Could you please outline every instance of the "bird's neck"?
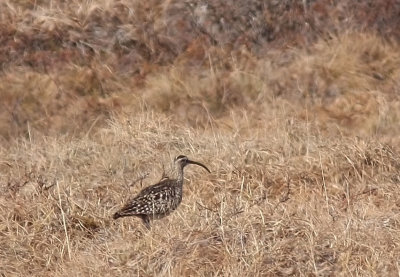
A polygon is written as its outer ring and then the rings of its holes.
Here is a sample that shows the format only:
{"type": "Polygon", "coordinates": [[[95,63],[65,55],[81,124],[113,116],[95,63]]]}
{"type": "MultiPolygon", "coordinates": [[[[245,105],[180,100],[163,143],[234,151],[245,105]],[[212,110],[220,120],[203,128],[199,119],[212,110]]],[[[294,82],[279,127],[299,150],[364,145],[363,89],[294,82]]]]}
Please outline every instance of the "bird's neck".
{"type": "Polygon", "coordinates": [[[182,186],[183,184],[184,178],[183,167],[177,166],[175,169],[176,173],[177,183],[182,186]]]}

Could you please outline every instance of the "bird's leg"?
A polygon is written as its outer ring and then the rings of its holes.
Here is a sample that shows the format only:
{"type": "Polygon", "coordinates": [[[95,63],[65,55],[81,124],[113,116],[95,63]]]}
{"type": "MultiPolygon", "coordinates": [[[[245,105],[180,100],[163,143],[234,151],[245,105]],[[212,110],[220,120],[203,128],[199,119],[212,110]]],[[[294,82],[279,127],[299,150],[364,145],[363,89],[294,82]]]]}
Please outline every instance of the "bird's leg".
{"type": "Polygon", "coordinates": [[[150,217],[147,215],[142,215],[140,216],[144,224],[149,231],[150,229],[150,217]]]}

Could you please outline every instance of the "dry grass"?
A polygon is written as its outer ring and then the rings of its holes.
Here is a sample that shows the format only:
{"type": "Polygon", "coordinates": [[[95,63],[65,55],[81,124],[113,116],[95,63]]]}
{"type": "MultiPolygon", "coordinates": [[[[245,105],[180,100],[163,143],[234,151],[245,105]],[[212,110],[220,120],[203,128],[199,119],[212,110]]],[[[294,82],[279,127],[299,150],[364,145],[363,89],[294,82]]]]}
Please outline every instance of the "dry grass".
{"type": "Polygon", "coordinates": [[[400,274],[400,199],[398,192],[400,166],[399,113],[400,46],[398,42],[397,6],[390,1],[375,1],[369,5],[352,1],[326,1],[267,4],[251,0],[245,8],[214,0],[206,7],[192,2],[164,1],[27,1],[0,2],[0,99],[0,249],[0,276],[132,276],[396,276],[400,274]],[[184,154],[207,165],[213,171],[210,175],[195,167],[187,167],[183,203],[171,216],[154,222],[149,232],[137,218],[124,218],[114,222],[111,217],[118,207],[141,189],[158,181],[164,171],[169,172],[173,156],[184,154]]]}
{"type": "Polygon", "coordinates": [[[121,116],[113,120],[108,127],[87,138],[72,140],[66,137],[52,138],[34,137],[30,140],[21,140],[10,149],[2,149],[2,175],[1,222],[2,272],[40,275],[52,272],[60,275],[125,274],[154,275],[201,275],[222,274],[240,276],[287,274],[306,275],[331,275],[356,273],[362,275],[384,274],[393,275],[398,271],[397,265],[399,252],[399,198],[396,193],[399,180],[400,156],[387,145],[361,139],[329,138],[320,135],[314,126],[296,122],[283,123],[282,118],[277,117],[275,122],[260,125],[255,133],[245,119],[226,120],[235,127],[223,127],[216,123],[210,130],[201,131],[179,126],[154,114],[144,113],[140,116],[121,116]],[[147,232],[138,219],[111,220],[110,216],[127,197],[140,189],[139,182],[130,187],[130,183],[148,172],[151,176],[143,181],[146,186],[160,178],[163,165],[168,166],[171,155],[185,153],[207,164],[214,171],[210,176],[194,168],[188,169],[183,205],[169,217],[154,222],[152,230],[147,232]]]}

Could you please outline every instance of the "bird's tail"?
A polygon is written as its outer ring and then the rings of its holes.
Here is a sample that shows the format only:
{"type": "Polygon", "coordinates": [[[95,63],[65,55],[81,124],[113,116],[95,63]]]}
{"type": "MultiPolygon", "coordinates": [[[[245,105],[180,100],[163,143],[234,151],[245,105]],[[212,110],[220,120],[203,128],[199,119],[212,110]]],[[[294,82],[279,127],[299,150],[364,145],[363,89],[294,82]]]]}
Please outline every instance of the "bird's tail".
{"type": "Polygon", "coordinates": [[[116,212],[113,216],[114,221],[115,220],[123,216],[123,215],[120,214],[120,212],[116,212]]]}
{"type": "Polygon", "coordinates": [[[114,213],[113,218],[113,219],[117,219],[121,217],[124,217],[136,215],[137,214],[133,213],[128,209],[122,209],[114,213]]]}

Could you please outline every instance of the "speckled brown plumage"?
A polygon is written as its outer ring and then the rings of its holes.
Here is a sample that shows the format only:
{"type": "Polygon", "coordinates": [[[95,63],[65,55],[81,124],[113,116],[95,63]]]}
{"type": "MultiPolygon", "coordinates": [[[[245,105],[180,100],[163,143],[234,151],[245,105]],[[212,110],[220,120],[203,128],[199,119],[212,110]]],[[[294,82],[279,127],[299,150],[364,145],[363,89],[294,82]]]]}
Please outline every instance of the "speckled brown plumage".
{"type": "Polygon", "coordinates": [[[150,228],[150,220],[152,219],[161,218],[168,215],[178,207],[182,200],[182,190],[184,178],[183,175],[183,170],[186,165],[191,164],[195,164],[201,166],[209,172],[211,171],[204,165],[198,162],[189,160],[186,156],[181,155],[175,158],[175,164],[177,175],[177,179],[164,178],[158,183],[142,190],[136,197],[131,200],[117,212],[114,214],[113,218],[117,219],[121,217],[132,216],[136,216],[142,218],[143,221],[147,228],[150,228]]]}

